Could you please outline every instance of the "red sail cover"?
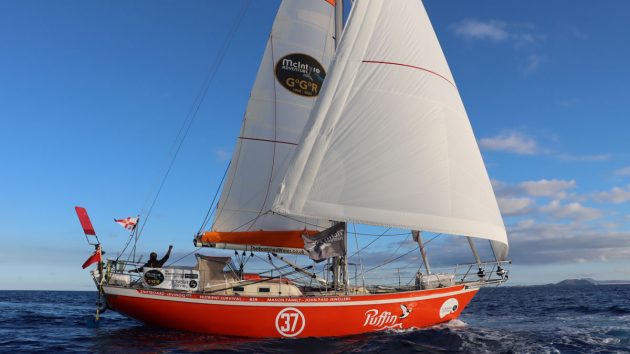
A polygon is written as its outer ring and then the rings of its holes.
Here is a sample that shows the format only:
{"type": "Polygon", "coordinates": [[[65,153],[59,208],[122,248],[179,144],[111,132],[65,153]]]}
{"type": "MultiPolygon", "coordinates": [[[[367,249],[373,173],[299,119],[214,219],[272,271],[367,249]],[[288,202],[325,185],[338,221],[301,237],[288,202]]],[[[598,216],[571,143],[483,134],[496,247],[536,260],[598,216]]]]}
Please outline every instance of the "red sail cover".
{"type": "Polygon", "coordinates": [[[260,231],[228,232],[207,231],[198,239],[204,243],[225,243],[249,245],[273,247],[300,248],[304,248],[304,242],[301,235],[305,233],[311,236],[317,234],[318,230],[291,230],[269,231],[258,230],[260,231]]]}
{"type": "Polygon", "coordinates": [[[84,232],[87,235],[96,235],[94,228],[92,224],[85,208],[76,206],[75,209],[76,212],[84,232]]]}

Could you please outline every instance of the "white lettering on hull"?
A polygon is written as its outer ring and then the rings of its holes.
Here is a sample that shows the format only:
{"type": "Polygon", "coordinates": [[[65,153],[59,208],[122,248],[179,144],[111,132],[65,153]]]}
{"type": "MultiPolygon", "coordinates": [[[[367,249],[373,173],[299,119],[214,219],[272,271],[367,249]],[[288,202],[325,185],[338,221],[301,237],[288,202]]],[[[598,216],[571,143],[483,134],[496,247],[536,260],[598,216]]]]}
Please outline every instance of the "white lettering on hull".
{"type": "Polygon", "coordinates": [[[365,312],[365,321],[363,325],[364,327],[369,326],[378,327],[376,328],[388,327],[392,325],[397,321],[398,317],[390,312],[388,311],[380,312],[376,309],[371,309],[365,312]]]}

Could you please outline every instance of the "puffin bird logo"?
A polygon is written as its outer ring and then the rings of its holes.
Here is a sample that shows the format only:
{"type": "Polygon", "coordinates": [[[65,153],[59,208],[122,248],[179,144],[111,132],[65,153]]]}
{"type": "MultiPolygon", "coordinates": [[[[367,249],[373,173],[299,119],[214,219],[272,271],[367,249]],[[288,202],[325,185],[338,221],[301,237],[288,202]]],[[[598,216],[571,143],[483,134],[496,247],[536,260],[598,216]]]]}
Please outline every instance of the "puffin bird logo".
{"type": "Polygon", "coordinates": [[[404,319],[409,316],[409,315],[412,311],[403,304],[401,304],[400,307],[402,311],[402,316],[401,314],[400,319],[404,319]]]}

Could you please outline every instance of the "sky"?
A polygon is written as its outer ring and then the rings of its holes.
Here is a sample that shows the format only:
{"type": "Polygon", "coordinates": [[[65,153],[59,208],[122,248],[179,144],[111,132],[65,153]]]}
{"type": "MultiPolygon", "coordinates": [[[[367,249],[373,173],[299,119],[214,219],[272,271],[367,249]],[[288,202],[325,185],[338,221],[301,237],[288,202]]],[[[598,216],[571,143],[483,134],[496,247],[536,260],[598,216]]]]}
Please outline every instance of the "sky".
{"type": "MultiPolygon", "coordinates": [[[[74,213],[74,205],[86,206],[106,251],[113,256],[125,244],[129,234],[111,220],[147,211],[172,154],[172,145],[208,74],[213,74],[211,84],[151,214],[138,247],[138,253],[165,252],[169,244],[175,245],[173,259],[194,251],[191,239],[200,227],[232,153],[250,91],[279,1],[186,1],[0,0],[0,289],[93,290],[91,279],[80,266],[91,253],[74,213]]],[[[425,0],[425,4],[454,76],[482,152],[509,235],[512,285],[542,284],[577,277],[630,280],[630,68],[626,65],[630,52],[630,3],[626,1],[562,0],[544,1],[486,0],[425,0]]],[[[364,253],[364,263],[412,245],[407,235],[383,239],[380,251],[364,253]]],[[[437,240],[429,250],[432,261],[451,244],[437,240]]],[[[360,248],[372,239],[356,239],[360,248]]],[[[403,263],[417,261],[417,255],[403,263]]],[[[448,253],[447,260],[460,252],[448,253]]]]}

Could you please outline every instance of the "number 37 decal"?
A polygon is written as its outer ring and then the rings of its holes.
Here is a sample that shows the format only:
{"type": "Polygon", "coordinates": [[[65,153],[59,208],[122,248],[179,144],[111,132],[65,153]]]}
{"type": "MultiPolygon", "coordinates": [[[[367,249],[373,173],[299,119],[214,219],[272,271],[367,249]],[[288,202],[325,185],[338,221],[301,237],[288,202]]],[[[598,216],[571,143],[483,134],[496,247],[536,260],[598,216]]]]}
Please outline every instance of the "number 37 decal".
{"type": "Polygon", "coordinates": [[[275,323],[277,331],[283,336],[288,337],[293,337],[298,335],[302,332],[304,328],[306,323],[305,318],[303,314],[299,309],[290,307],[289,308],[285,308],[281,311],[280,311],[276,317],[275,323]]]}

